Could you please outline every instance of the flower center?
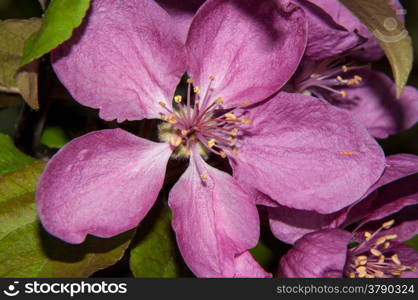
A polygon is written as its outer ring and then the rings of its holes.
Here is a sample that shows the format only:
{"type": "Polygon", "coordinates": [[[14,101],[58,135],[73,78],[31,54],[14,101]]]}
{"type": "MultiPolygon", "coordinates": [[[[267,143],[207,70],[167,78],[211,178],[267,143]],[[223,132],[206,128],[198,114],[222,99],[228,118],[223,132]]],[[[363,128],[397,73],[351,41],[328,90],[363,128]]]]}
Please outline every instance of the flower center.
{"type": "Polygon", "coordinates": [[[160,125],[159,132],[160,140],[167,142],[174,148],[174,156],[180,158],[186,158],[190,156],[191,152],[191,148],[197,146],[201,155],[207,159],[209,153],[213,153],[225,159],[229,153],[237,156],[238,152],[236,141],[239,136],[239,132],[243,125],[251,125],[251,121],[243,118],[245,111],[244,107],[249,104],[249,100],[243,100],[240,107],[228,109],[223,109],[222,106],[225,100],[221,97],[212,97],[212,92],[211,85],[215,79],[214,75],[209,77],[210,82],[206,91],[202,94],[198,86],[192,86],[193,81],[192,77],[187,80],[187,96],[185,102],[182,96],[178,95],[174,97],[174,110],[169,109],[164,102],[158,102],[165,111],[160,113],[161,118],[164,122],[160,125]]]}
{"type": "Polygon", "coordinates": [[[344,99],[347,95],[346,88],[359,85],[362,81],[362,77],[352,71],[367,68],[367,66],[360,66],[353,63],[345,64],[345,60],[344,57],[334,58],[326,59],[320,62],[312,61],[305,62],[297,74],[295,78],[294,86],[297,92],[301,93],[305,93],[333,103],[332,98],[326,96],[330,95],[328,94],[342,96],[344,99]]]}
{"type": "Polygon", "coordinates": [[[403,265],[398,255],[394,249],[391,240],[396,239],[398,235],[394,234],[384,235],[377,238],[377,234],[383,230],[388,229],[393,225],[394,221],[393,219],[382,224],[380,228],[373,233],[367,232],[364,233],[364,240],[356,246],[350,249],[348,259],[344,273],[347,277],[354,278],[380,278],[399,277],[404,271],[413,271],[416,269],[409,266],[403,265]]]}

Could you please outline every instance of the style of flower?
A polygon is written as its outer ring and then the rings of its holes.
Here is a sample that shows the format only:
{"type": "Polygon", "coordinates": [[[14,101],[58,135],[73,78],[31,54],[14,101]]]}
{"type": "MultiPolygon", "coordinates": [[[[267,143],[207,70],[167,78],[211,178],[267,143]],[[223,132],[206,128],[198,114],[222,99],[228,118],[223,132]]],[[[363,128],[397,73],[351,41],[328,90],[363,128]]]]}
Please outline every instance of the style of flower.
{"type": "Polygon", "coordinates": [[[306,26],[303,11],[289,2],[212,0],[206,1],[193,18],[185,45],[170,16],[152,0],[123,1],[93,0],[88,17],[70,40],[55,50],[52,56],[54,70],[75,99],[81,104],[100,109],[100,116],[106,120],[160,119],[159,133],[160,143],[152,142],[118,129],[95,131],[71,141],[50,160],[41,178],[36,195],[38,212],[42,223],[48,232],[70,243],[81,243],[88,234],[104,237],[110,237],[137,226],[153,205],[163,184],[166,166],[170,157],[189,160],[189,166],[169,193],[169,205],[173,213],[172,224],[182,256],[192,271],[199,277],[260,277],[269,276],[254,260],[248,250],[256,245],[259,235],[259,220],[254,197],[259,193],[276,195],[275,200],[298,208],[307,207],[323,212],[333,212],[357,200],[381,175],[385,161],[381,149],[362,127],[346,112],[310,97],[297,94],[280,93],[271,97],[293,74],[304,52],[306,41],[306,26]],[[205,160],[211,154],[229,160],[233,170],[233,176],[209,165],[205,160]],[[174,95],[175,89],[185,71],[189,74],[187,96],[174,95]],[[309,203],[305,201],[307,195],[318,197],[319,202],[309,203]],[[266,65],[274,66],[275,71],[265,69],[266,65]]]}

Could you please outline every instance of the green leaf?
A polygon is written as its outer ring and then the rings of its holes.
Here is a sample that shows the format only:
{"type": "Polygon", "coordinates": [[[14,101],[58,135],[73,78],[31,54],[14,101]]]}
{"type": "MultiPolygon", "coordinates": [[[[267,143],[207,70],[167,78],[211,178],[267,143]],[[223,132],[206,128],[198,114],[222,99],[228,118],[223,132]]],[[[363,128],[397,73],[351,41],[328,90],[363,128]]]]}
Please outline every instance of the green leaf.
{"type": "Polygon", "coordinates": [[[408,245],[414,248],[418,251],[418,235],[416,235],[416,236],[409,240],[405,242],[408,245]]]}
{"type": "Polygon", "coordinates": [[[135,277],[159,278],[180,277],[181,267],[178,262],[176,241],[170,225],[171,215],[169,208],[166,206],[161,207],[155,207],[150,215],[143,221],[138,229],[138,235],[136,244],[131,248],[130,267],[135,277]]]}
{"type": "Polygon", "coordinates": [[[396,11],[392,5],[390,0],[340,0],[343,4],[355,14],[368,28],[376,37],[384,51],[391,65],[397,87],[397,96],[400,96],[406,84],[413,65],[413,52],[412,41],[403,23],[399,18],[396,11]]]}
{"type": "Polygon", "coordinates": [[[63,128],[59,126],[52,126],[50,127],[46,127],[43,132],[41,138],[41,143],[51,148],[56,148],[58,149],[62,147],[68,142],[70,141],[69,137],[66,134],[63,128]]]}
{"type": "Polygon", "coordinates": [[[49,52],[71,37],[73,30],[80,25],[90,5],[90,0],[52,0],[46,11],[42,21],[42,25],[39,31],[31,36],[25,43],[23,58],[21,64],[23,66],[49,52]]]}
{"type": "Polygon", "coordinates": [[[20,93],[25,100],[31,107],[35,109],[39,108],[38,103],[37,80],[38,63],[35,61],[20,69],[21,58],[22,59],[24,43],[27,38],[40,28],[41,23],[40,19],[33,18],[26,20],[10,20],[0,21],[0,91],[15,93],[20,93]]]}
{"type": "Polygon", "coordinates": [[[0,277],[87,277],[96,271],[111,265],[119,260],[128,246],[134,232],[130,231],[109,239],[103,239],[89,236],[83,244],[77,245],[68,244],[50,235],[43,230],[37,218],[34,196],[38,178],[46,164],[26,156],[15,149],[10,138],[0,133],[0,267],[0,277]]]}

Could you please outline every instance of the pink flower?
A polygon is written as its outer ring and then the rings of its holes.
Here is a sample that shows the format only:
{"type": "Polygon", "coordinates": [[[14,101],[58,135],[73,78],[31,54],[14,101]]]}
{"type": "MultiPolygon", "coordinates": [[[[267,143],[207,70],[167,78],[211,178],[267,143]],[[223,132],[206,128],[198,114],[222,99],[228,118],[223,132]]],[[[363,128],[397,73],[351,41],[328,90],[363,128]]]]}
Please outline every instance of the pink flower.
{"type": "Polygon", "coordinates": [[[173,213],[172,223],[180,250],[187,264],[198,277],[258,277],[269,276],[254,260],[247,250],[256,245],[259,235],[259,220],[254,197],[260,192],[278,196],[273,200],[297,207],[307,207],[324,212],[333,212],[356,200],[379,178],[384,166],[384,159],[381,149],[362,127],[345,112],[306,96],[281,93],[268,101],[264,101],[284,85],[297,68],[306,44],[306,27],[303,11],[288,2],[210,0],[201,7],[192,21],[185,46],[172,18],[152,0],[124,1],[94,0],[88,17],[70,41],[53,51],[53,64],[57,75],[79,103],[99,109],[102,119],[120,121],[158,118],[164,120],[159,128],[160,143],[148,141],[119,129],[96,131],[71,141],[50,160],[42,176],[37,193],[37,206],[42,223],[50,233],[70,243],[81,243],[89,233],[101,237],[109,237],[137,226],[154,203],[163,184],[166,165],[170,157],[190,160],[189,166],[169,194],[169,204],[173,213]],[[234,171],[232,176],[209,165],[204,161],[210,154],[229,159],[234,171]],[[190,76],[188,97],[172,96],[181,77],[186,71],[190,76]],[[304,202],[305,195],[315,195],[321,200],[316,203],[304,202]]]}

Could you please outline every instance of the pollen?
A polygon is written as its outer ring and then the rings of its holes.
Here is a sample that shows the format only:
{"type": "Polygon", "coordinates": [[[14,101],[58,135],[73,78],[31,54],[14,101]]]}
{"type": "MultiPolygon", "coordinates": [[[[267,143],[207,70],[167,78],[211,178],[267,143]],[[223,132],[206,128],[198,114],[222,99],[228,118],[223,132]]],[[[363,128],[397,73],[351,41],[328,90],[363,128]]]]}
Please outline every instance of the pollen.
{"type": "Polygon", "coordinates": [[[178,95],[174,97],[174,101],[177,103],[181,103],[182,101],[182,96],[178,95]]]}
{"type": "Polygon", "coordinates": [[[182,143],[182,139],[181,137],[176,135],[172,135],[170,138],[170,144],[175,147],[177,147],[182,143]]]}
{"type": "Polygon", "coordinates": [[[238,149],[235,147],[233,147],[231,151],[233,155],[238,155],[238,149]]]}
{"type": "Polygon", "coordinates": [[[391,257],[391,260],[397,265],[401,265],[401,262],[397,254],[393,254],[391,257]]]}
{"type": "Polygon", "coordinates": [[[247,119],[241,119],[241,123],[247,125],[251,125],[252,123],[252,121],[247,119]]]}
{"type": "Polygon", "coordinates": [[[224,115],[226,116],[225,117],[230,120],[235,120],[238,118],[232,113],[228,113],[224,115]]]}
{"type": "Polygon", "coordinates": [[[371,238],[372,234],[371,233],[366,231],[365,233],[364,231],[364,237],[367,239],[365,240],[369,240],[371,238]]]}
{"type": "Polygon", "coordinates": [[[158,104],[164,108],[166,107],[166,103],[161,101],[157,102],[160,103],[158,104]]]}
{"type": "Polygon", "coordinates": [[[391,220],[390,220],[382,224],[382,226],[384,229],[388,229],[394,224],[395,220],[393,219],[391,220]]]}
{"type": "Polygon", "coordinates": [[[223,104],[224,103],[224,99],[221,97],[219,97],[215,99],[215,103],[218,104],[223,104]]]}
{"type": "Polygon", "coordinates": [[[349,68],[345,65],[344,65],[340,68],[342,68],[342,70],[344,73],[349,71],[349,68]]]}
{"type": "Polygon", "coordinates": [[[190,132],[189,131],[184,129],[182,130],[181,131],[182,136],[188,136],[186,135],[190,132]]]}
{"type": "Polygon", "coordinates": [[[233,128],[230,133],[231,137],[236,137],[238,133],[238,129],[237,128],[233,128]]]}
{"type": "Polygon", "coordinates": [[[214,139],[210,139],[207,144],[209,148],[211,148],[215,146],[216,142],[216,140],[214,139]]]}
{"type": "Polygon", "coordinates": [[[225,159],[227,156],[225,152],[224,151],[220,151],[220,154],[221,158],[225,159]]]}
{"type": "Polygon", "coordinates": [[[201,91],[199,86],[195,86],[193,89],[193,90],[195,94],[199,94],[200,92],[201,91]]]}
{"type": "Polygon", "coordinates": [[[161,120],[166,121],[168,120],[168,116],[165,114],[161,114],[161,120]]]}
{"type": "Polygon", "coordinates": [[[171,124],[176,124],[177,122],[177,120],[175,114],[170,114],[168,117],[168,122],[171,124]]]}
{"type": "Polygon", "coordinates": [[[343,155],[352,155],[355,153],[351,152],[341,152],[338,154],[343,155]]]}
{"type": "Polygon", "coordinates": [[[379,250],[378,250],[374,248],[371,248],[370,251],[371,254],[378,257],[383,255],[382,254],[379,250]]]}
{"type": "Polygon", "coordinates": [[[246,99],[241,102],[241,106],[247,106],[250,102],[250,100],[248,99],[246,99]]]}
{"type": "Polygon", "coordinates": [[[206,174],[202,173],[200,175],[201,180],[205,181],[206,179],[207,181],[208,176],[206,174]]]}
{"type": "Polygon", "coordinates": [[[341,90],[343,91],[340,91],[340,95],[344,98],[347,96],[347,92],[345,90],[341,90]]]}

